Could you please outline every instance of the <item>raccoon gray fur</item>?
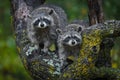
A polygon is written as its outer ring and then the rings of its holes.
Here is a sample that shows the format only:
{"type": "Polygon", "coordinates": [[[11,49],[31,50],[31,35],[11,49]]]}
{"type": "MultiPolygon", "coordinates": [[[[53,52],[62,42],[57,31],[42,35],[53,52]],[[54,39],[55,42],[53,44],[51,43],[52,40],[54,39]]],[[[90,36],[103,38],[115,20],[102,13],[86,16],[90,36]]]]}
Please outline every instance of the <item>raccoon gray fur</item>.
{"type": "Polygon", "coordinates": [[[73,24],[71,23],[76,24],[78,24],[84,27],[81,28],[83,29],[90,27],[89,26],[89,21],[85,20],[81,20],[75,19],[77,20],[74,20],[70,23],[73,24]]]}
{"type": "Polygon", "coordinates": [[[60,28],[66,25],[67,23],[67,18],[66,14],[63,9],[57,6],[51,5],[42,5],[31,12],[30,17],[28,20],[27,26],[28,36],[28,37],[32,43],[38,46],[42,51],[46,53],[51,45],[51,44],[55,43],[56,45],[56,42],[55,42],[57,38],[56,28],[60,28]]]}
{"type": "Polygon", "coordinates": [[[58,38],[57,42],[58,46],[58,52],[61,63],[61,66],[65,66],[67,64],[65,63],[69,56],[73,56],[74,58],[78,58],[80,51],[80,47],[82,42],[82,38],[81,33],[84,28],[85,27],[81,25],[76,23],[77,22],[69,24],[65,27],[65,29],[64,30],[58,29],[57,30],[58,34],[58,38]]]}

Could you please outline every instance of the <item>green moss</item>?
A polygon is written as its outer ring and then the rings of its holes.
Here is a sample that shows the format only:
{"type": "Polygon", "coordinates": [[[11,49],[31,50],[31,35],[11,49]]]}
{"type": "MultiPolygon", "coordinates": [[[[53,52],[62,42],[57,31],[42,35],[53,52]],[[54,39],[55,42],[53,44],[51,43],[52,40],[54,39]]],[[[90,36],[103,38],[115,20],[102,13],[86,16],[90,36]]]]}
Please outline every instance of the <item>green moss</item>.
{"type": "Polygon", "coordinates": [[[55,51],[55,44],[52,44],[49,48],[50,51],[55,51]]]}
{"type": "Polygon", "coordinates": [[[92,49],[95,45],[97,49],[97,50],[96,54],[99,50],[99,46],[101,42],[101,39],[100,30],[94,30],[93,32],[89,33],[83,35],[83,38],[82,47],[80,51],[80,56],[84,56],[89,55],[92,51],[92,49]]]}
{"type": "Polygon", "coordinates": [[[67,78],[65,77],[71,78],[71,76],[75,79],[82,77],[80,76],[85,76],[87,80],[87,75],[89,78],[89,70],[94,67],[94,62],[97,57],[97,53],[99,52],[100,46],[99,46],[101,42],[102,39],[101,38],[100,32],[101,34],[100,30],[95,30],[89,33],[84,33],[83,35],[83,39],[82,46],[80,50],[80,55],[77,61],[70,66],[69,65],[69,69],[63,74],[63,77],[67,78]]]}

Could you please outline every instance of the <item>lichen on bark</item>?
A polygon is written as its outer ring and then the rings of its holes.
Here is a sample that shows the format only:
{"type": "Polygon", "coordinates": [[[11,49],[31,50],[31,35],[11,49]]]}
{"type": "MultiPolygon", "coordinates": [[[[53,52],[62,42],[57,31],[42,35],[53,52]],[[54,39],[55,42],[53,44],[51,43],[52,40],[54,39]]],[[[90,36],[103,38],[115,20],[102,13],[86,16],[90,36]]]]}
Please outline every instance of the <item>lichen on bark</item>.
{"type": "Polygon", "coordinates": [[[42,0],[44,2],[38,3],[36,3],[40,0],[37,0],[35,4],[33,5],[30,3],[35,0],[11,0],[12,6],[12,12],[14,28],[15,37],[18,51],[19,51],[19,54],[23,63],[23,64],[32,77],[36,80],[76,80],[74,79],[81,80],[95,80],[104,78],[109,80],[120,80],[120,73],[119,69],[115,69],[107,67],[101,67],[99,68],[95,66],[95,63],[98,57],[100,49],[100,45],[103,39],[107,37],[116,37],[120,36],[120,21],[113,20],[91,26],[90,27],[85,29],[82,33],[82,37],[83,41],[81,46],[80,49],[79,58],[72,63],[72,64],[67,66],[63,71],[61,74],[60,69],[60,62],[57,55],[53,52],[49,52],[45,54],[42,54],[38,48],[33,44],[30,42],[27,36],[26,23],[26,18],[29,17],[29,12],[37,7],[43,3],[45,2],[42,0]],[[24,7],[19,5],[24,4],[24,7]],[[34,5],[37,4],[36,6],[34,5]],[[106,77],[107,74],[107,78],[106,77]]]}

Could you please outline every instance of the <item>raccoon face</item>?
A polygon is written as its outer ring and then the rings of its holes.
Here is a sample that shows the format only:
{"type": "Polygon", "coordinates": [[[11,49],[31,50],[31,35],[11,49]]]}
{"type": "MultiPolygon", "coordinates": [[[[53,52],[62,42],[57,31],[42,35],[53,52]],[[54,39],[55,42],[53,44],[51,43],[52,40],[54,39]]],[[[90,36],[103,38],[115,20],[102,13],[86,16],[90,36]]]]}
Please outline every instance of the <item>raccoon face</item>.
{"type": "Polygon", "coordinates": [[[51,20],[49,18],[42,16],[44,17],[41,17],[35,20],[33,24],[33,26],[37,28],[42,28],[40,29],[44,28],[42,29],[47,28],[50,26],[51,26],[51,20]]]}
{"type": "Polygon", "coordinates": [[[56,31],[58,35],[58,41],[62,42],[60,43],[66,46],[72,46],[70,47],[77,46],[81,45],[82,41],[82,37],[81,34],[82,30],[82,26],[78,24],[69,24],[64,30],[58,29],[56,29],[56,31]]]}
{"type": "Polygon", "coordinates": [[[33,27],[41,29],[49,28],[51,25],[52,27],[53,19],[51,16],[52,12],[48,13],[42,13],[36,16],[38,17],[34,19],[32,24],[33,26],[33,27]]]}
{"type": "Polygon", "coordinates": [[[81,35],[77,33],[72,33],[70,34],[66,34],[63,38],[62,44],[66,46],[71,46],[71,47],[80,45],[82,41],[81,35]]]}

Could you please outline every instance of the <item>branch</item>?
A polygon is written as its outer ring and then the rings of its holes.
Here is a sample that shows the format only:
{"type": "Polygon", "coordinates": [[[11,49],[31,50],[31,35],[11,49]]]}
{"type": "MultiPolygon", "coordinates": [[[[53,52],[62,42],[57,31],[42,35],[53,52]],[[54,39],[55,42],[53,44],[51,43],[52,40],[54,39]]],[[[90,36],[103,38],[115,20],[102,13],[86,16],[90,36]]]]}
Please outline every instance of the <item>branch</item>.
{"type": "Polygon", "coordinates": [[[57,74],[60,74],[57,68],[60,68],[55,66],[59,66],[59,59],[58,61],[55,53],[51,53],[49,52],[43,55],[44,54],[40,52],[38,48],[30,42],[27,36],[27,28],[26,23],[27,25],[27,19],[29,16],[29,15],[34,8],[35,7],[40,6],[40,4],[42,4],[44,0],[26,0],[26,2],[23,0],[11,0],[11,9],[13,18],[14,30],[16,38],[17,49],[18,49],[21,59],[25,67],[33,78],[36,80],[45,80],[52,79],[52,80],[56,79],[57,74]],[[34,4],[32,4],[30,3],[34,2],[34,4]],[[29,55],[29,56],[26,55],[30,54],[29,55]],[[39,3],[40,2],[42,3],[39,3]],[[54,65],[55,64],[57,65],[54,65]]]}
{"type": "MultiPolygon", "coordinates": [[[[110,38],[106,38],[104,39],[103,39],[100,45],[100,51],[98,55],[98,60],[97,58],[96,65],[97,67],[101,67],[106,66],[107,67],[111,67],[112,63],[111,65],[111,59],[110,52],[112,48],[114,45],[114,39],[110,38]]],[[[103,23],[104,21],[104,17],[102,5],[102,0],[88,0],[89,12],[89,17],[90,25],[93,25],[99,23],[103,23]]]]}
{"type": "Polygon", "coordinates": [[[91,28],[86,28],[86,30],[82,31],[86,33],[86,34],[90,33],[90,34],[96,31],[97,29],[99,32],[101,33],[99,33],[102,38],[109,37],[116,37],[120,36],[119,32],[120,34],[120,21],[114,20],[109,20],[103,23],[104,24],[99,24],[91,26],[89,27],[91,28]]]}
{"type": "MultiPolygon", "coordinates": [[[[73,79],[88,80],[96,74],[104,74],[100,72],[92,74],[92,70],[95,71],[92,69],[96,68],[98,70],[102,69],[100,68],[95,67],[95,63],[98,57],[98,54],[100,49],[100,45],[102,41],[103,38],[104,40],[104,38],[109,36],[110,37],[114,37],[112,36],[116,37],[120,36],[120,21],[116,21],[112,20],[113,21],[107,21],[102,24],[100,24],[94,25],[84,30],[82,35],[83,40],[79,56],[79,60],[78,58],[76,62],[75,60],[73,64],[68,66],[65,70],[63,74],[61,75],[61,79],[66,80],[73,79]]],[[[106,72],[103,73],[105,74],[104,76],[102,75],[97,75],[94,77],[98,77],[103,78],[107,76],[105,75],[109,73],[110,73],[109,70],[106,74],[106,72]]],[[[113,73],[115,72],[112,72],[110,76],[112,76],[112,74],[117,75],[113,73]]],[[[116,78],[116,76],[113,77],[116,78]]],[[[107,69],[109,69],[108,67],[107,69]]],[[[112,80],[111,78],[110,80],[112,80]]],[[[120,78],[118,79],[119,80],[120,78]]]]}
{"type": "Polygon", "coordinates": [[[96,4],[96,0],[87,0],[88,2],[89,14],[88,13],[89,21],[89,25],[93,25],[97,23],[98,23],[97,18],[96,12],[94,8],[95,6],[94,5],[96,4]]]}
{"type": "MultiPolygon", "coordinates": [[[[60,72],[60,63],[57,55],[53,52],[49,52],[45,54],[44,54],[33,44],[29,41],[27,34],[27,30],[26,23],[27,23],[26,18],[29,17],[30,12],[35,8],[22,0],[13,0],[11,1],[12,5],[13,14],[14,22],[13,21],[14,25],[15,34],[16,38],[17,48],[21,57],[23,63],[25,67],[29,72],[32,77],[36,80],[58,80],[58,77],[61,75],[60,79],[61,80],[68,80],[73,78],[74,79],[83,79],[80,77],[82,77],[88,80],[91,78],[89,75],[95,75],[89,70],[94,70],[95,66],[95,62],[98,56],[98,53],[100,49],[100,44],[103,38],[108,37],[116,37],[120,36],[120,21],[109,21],[102,24],[100,24],[94,25],[84,30],[82,36],[83,36],[83,40],[80,53],[79,59],[72,64],[67,67],[62,74],[60,72]]],[[[98,71],[101,69],[97,68],[98,71]]],[[[102,76],[99,77],[103,77],[103,74],[102,76]]],[[[114,75],[114,72],[113,73],[114,75]]]]}
{"type": "Polygon", "coordinates": [[[104,16],[102,6],[102,0],[87,0],[88,2],[89,14],[88,13],[89,21],[90,25],[93,25],[99,23],[103,23],[104,21],[104,16]]]}
{"type": "Polygon", "coordinates": [[[103,23],[104,21],[104,15],[102,5],[102,1],[104,0],[97,0],[96,12],[97,16],[98,23],[103,23]]]}

